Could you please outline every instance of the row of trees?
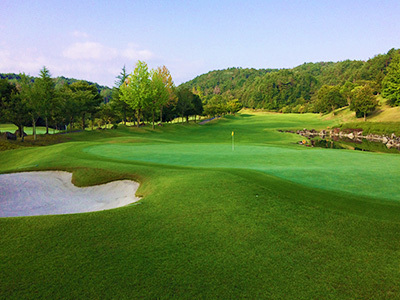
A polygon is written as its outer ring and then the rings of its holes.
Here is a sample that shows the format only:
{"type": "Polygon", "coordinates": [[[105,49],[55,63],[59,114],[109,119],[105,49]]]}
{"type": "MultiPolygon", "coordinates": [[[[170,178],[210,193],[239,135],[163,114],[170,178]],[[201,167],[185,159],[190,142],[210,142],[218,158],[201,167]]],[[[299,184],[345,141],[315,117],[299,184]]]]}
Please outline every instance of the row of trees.
{"type": "Polygon", "coordinates": [[[85,129],[87,116],[93,116],[97,111],[100,104],[103,100],[95,86],[83,81],[76,81],[70,84],[66,84],[56,89],[54,81],[48,69],[43,67],[38,78],[33,80],[24,74],[20,74],[20,80],[15,84],[6,79],[0,79],[0,122],[9,122],[15,124],[18,128],[18,132],[21,138],[25,138],[23,132],[24,126],[32,125],[34,138],[36,141],[36,126],[40,117],[43,120],[46,127],[46,134],[48,134],[50,125],[54,128],[68,124],[72,128],[75,122],[81,122],[81,127],[85,129]]]}
{"type": "Polygon", "coordinates": [[[202,101],[198,95],[185,87],[176,87],[173,82],[171,74],[165,66],[150,70],[145,62],[139,61],[130,75],[124,67],[118,76],[109,101],[101,96],[96,85],[83,81],[66,82],[62,85],[56,85],[56,80],[51,75],[47,68],[43,67],[38,78],[34,78],[21,74],[11,79],[0,79],[0,123],[10,122],[18,126],[18,132],[23,141],[24,126],[32,126],[34,138],[36,140],[36,128],[38,121],[42,121],[46,127],[46,135],[49,131],[49,127],[58,128],[77,128],[86,129],[89,120],[91,127],[130,121],[138,126],[143,125],[143,121],[151,122],[154,130],[155,122],[167,122],[180,117],[188,122],[190,116],[202,115],[204,110],[202,101]]]}

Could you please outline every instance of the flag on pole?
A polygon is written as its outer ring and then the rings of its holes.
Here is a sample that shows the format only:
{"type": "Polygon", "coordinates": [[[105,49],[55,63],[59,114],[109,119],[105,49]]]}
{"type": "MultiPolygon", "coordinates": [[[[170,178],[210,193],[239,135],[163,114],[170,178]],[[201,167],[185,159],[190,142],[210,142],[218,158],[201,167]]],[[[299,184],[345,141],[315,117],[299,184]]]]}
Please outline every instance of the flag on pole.
{"type": "Polygon", "coordinates": [[[234,151],[234,131],[232,131],[232,151],[234,151]]]}

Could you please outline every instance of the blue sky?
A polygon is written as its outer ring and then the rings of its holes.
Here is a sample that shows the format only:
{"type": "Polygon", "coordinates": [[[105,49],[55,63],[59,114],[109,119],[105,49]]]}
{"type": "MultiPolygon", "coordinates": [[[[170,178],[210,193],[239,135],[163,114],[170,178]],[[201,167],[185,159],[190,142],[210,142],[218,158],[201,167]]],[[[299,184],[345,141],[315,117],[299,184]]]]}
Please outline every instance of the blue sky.
{"type": "Polygon", "coordinates": [[[182,83],[208,71],[233,67],[274,68],[290,68],[306,62],[337,61],[348,59],[366,60],[378,54],[385,53],[392,48],[400,48],[400,1],[350,1],[299,0],[231,1],[88,1],[0,0],[0,72],[23,72],[36,76],[43,65],[49,68],[53,76],[63,76],[94,81],[111,87],[124,64],[130,73],[138,60],[145,60],[151,69],[165,64],[170,71],[176,84],[182,83]]]}

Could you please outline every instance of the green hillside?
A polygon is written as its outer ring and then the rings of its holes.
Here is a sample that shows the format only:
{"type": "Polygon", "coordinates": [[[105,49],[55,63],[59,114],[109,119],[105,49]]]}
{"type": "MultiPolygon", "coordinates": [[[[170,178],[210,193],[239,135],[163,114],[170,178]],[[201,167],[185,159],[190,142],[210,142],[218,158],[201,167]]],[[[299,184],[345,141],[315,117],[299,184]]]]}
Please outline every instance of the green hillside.
{"type": "Polygon", "coordinates": [[[357,86],[369,85],[373,87],[375,94],[380,94],[382,90],[382,82],[387,73],[387,69],[394,56],[398,55],[399,50],[391,49],[388,53],[377,55],[366,61],[348,60],[337,62],[328,62],[306,63],[290,69],[269,70],[261,69],[262,70],[234,68],[210,72],[199,76],[194,79],[182,84],[182,85],[195,90],[202,98],[205,103],[216,101],[225,102],[233,98],[238,99],[245,107],[278,111],[299,113],[310,112],[321,112],[317,104],[318,92],[323,85],[337,86],[344,98],[349,98],[349,92],[357,86]]]}

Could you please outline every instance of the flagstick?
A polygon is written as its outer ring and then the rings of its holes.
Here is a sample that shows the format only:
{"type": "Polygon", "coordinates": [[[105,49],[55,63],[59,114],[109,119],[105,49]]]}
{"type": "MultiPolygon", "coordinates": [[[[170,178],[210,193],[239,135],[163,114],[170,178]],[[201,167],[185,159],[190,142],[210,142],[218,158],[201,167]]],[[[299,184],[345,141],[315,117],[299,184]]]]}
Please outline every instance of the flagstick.
{"type": "Polygon", "coordinates": [[[232,151],[234,151],[234,133],[232,133],[232,151]]]}

